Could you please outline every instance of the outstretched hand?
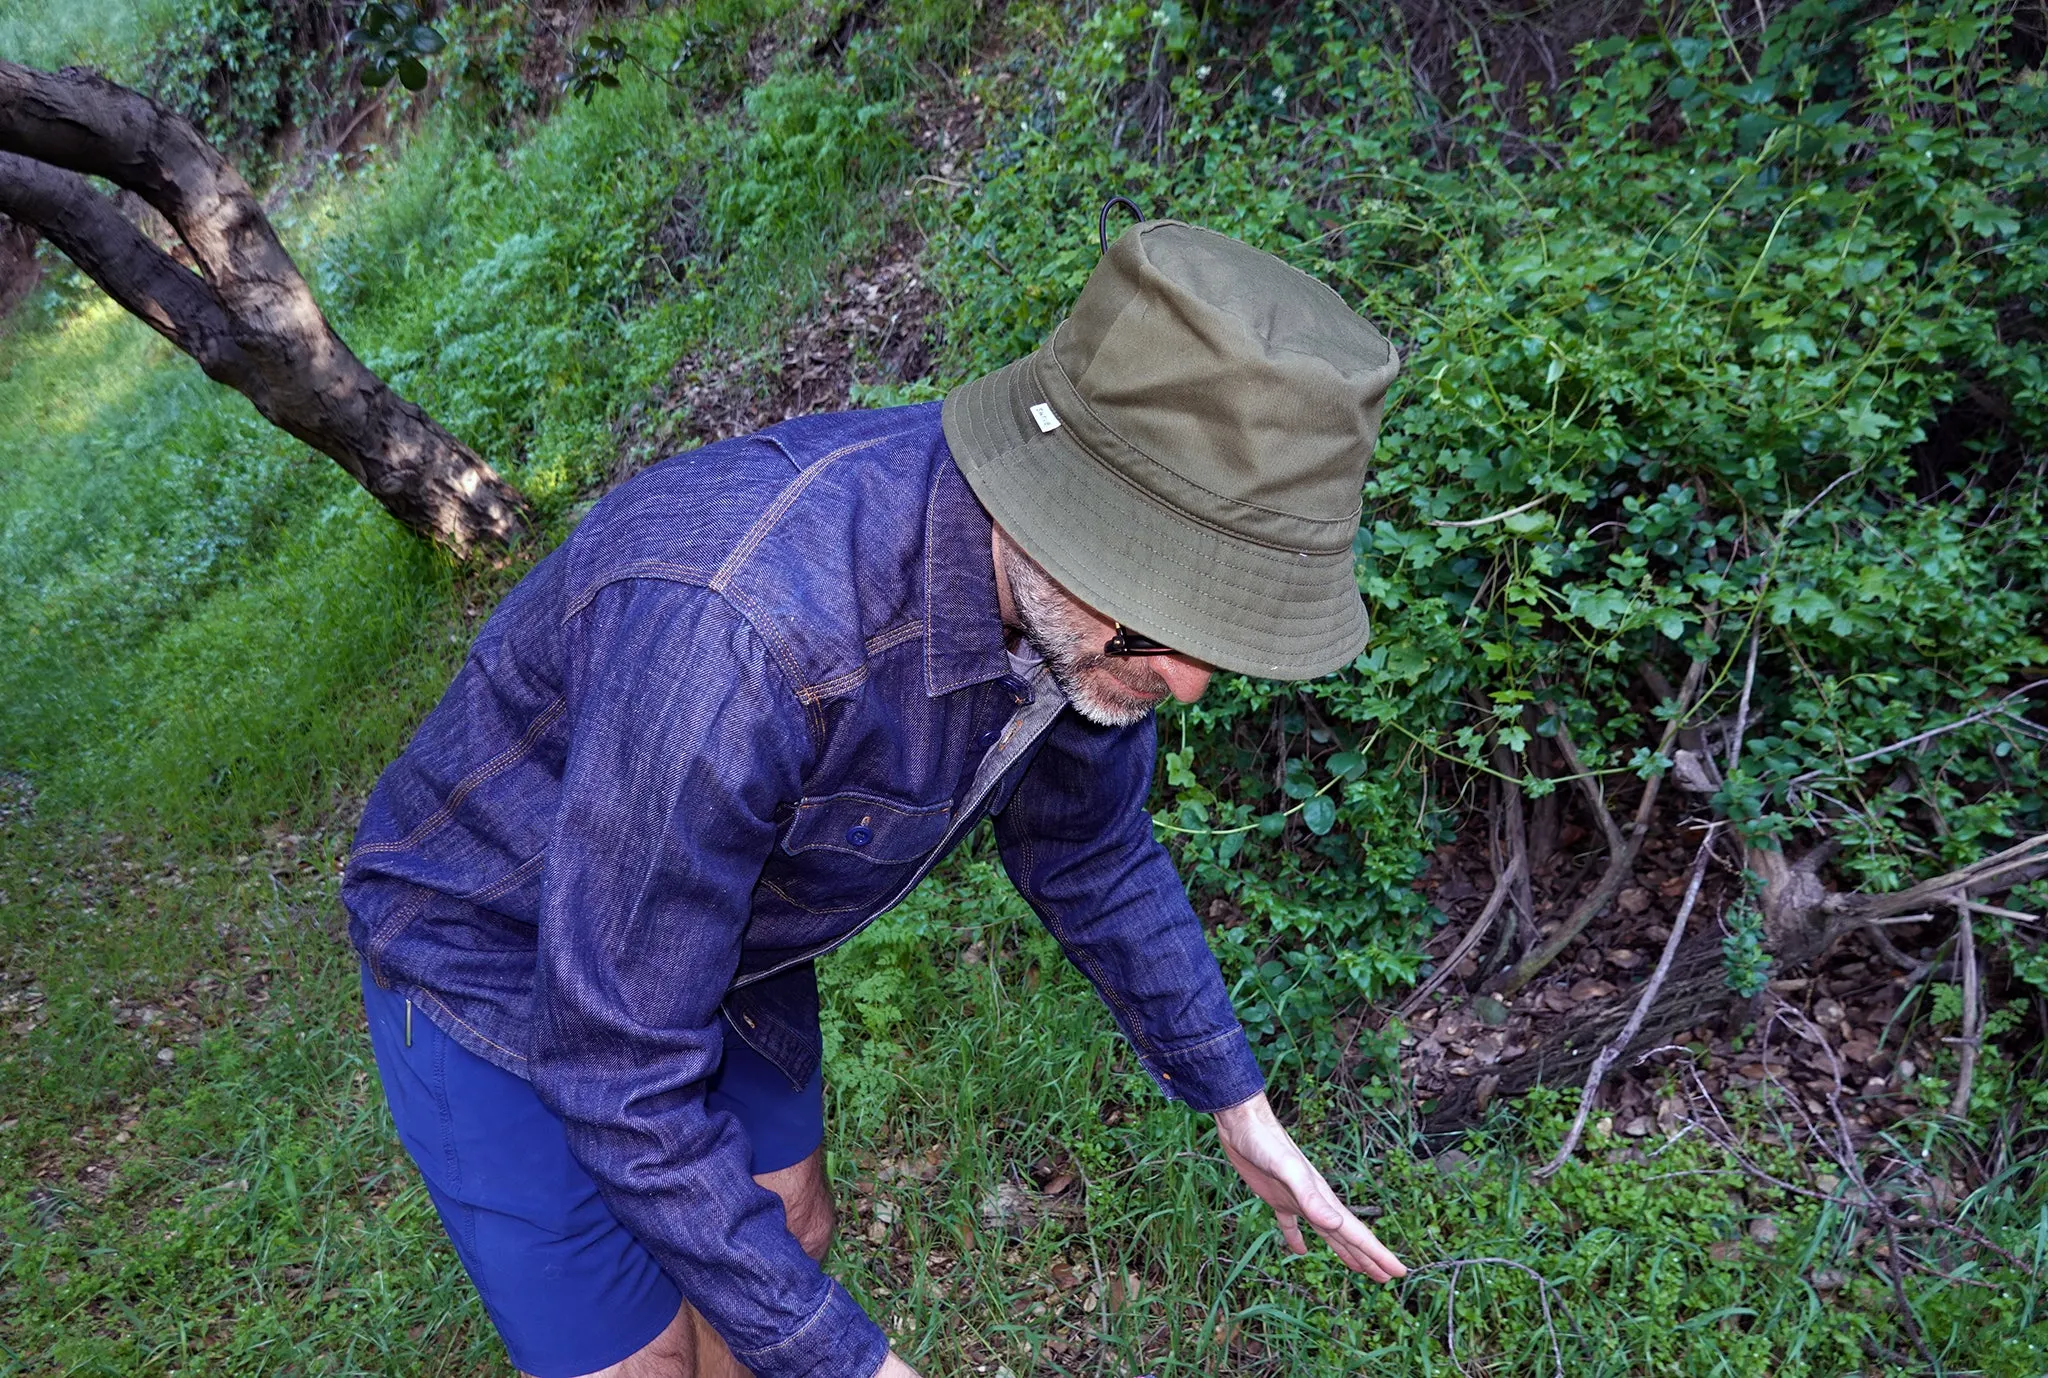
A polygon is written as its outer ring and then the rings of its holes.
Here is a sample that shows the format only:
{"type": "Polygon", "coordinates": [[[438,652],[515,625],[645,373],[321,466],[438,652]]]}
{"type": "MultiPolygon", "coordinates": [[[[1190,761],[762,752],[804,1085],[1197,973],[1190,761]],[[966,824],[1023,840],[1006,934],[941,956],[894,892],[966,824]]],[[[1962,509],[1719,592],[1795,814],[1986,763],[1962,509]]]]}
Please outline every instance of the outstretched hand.
{"type": "Polygon", "coordinates": [[[1318,1170],[1310,1163],[1277,1120],[1263,1092],[1249,1100],[1215,1114],[1219,1136],[1227,1157],[1255,1194],[1271,1206],[1288,1247],[1297,1255],[1308,1252],[1300,1224],[1303,1219],[1328,1243],[1347,1266],[1382,1283],[1406,1275],[1407,1269],[1337,1197],[1318,1170]]]}

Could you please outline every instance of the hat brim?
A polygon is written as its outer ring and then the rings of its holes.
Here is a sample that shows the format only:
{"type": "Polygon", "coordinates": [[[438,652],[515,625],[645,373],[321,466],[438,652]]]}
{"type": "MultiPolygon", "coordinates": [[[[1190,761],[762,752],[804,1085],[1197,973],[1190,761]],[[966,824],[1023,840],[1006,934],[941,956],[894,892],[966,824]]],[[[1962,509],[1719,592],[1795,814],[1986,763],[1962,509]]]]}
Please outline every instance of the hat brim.
{"type": "Polygon", "coordinates": [[[1074,441],[1065,425],[1043,432],[1030,417],[1031,405],[1043,402],[1027,356],[949,392],[942,409],[943,431],[961,472],[991,517],[1051,576],[1087,605],[1144,635],[1218,668],[1263,678],[1307,680],[1349,665],[1368,641],[1369,625],[1350,551],[1310,552],[1278,549],[1238,537],[1176,511],[1121,477],[1074,441]]]}

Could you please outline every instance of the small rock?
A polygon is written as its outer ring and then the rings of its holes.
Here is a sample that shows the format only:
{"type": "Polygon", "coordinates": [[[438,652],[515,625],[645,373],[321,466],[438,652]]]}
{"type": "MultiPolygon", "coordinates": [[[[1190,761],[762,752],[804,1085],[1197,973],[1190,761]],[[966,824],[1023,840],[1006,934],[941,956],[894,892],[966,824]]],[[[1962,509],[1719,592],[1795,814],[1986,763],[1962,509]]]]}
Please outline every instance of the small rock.
{"type": "Polygon", "coordinates": [[[158,1050],[155,1059],[157,1063],[168,1066],[174,1064],[176,1059],[175,1051],[167,1046],[158,1050]]]}
{"type": "Polygon", "coordinates": [[[1779,1229],[1774,1217],[1768,1216],[1761,1216],[1752,1220],[1748,1227],[1749,1236],[1759,1244],[1767,1246],[1775,1243],[1778,1239],[1779,1229]]]}
{"type": "Polygon", "coordinates": [[[1434,1167],[1441,1175],[1450,1176],[1475,1173],[1479,1170],[1478,1165],[1471,1155],[1456,1149],[1449,1149],[1435,1157],[1432,1161],[1434,1167]]]}
{"type": "Polygon", "coordinates": [[[1848,1284],[1847,1274],[1838,1270],[1827,1269],[1816,1271],[1810,1275],[1810,1282],[1816,1290],[1823,1291],[1839,1290],[1848,1284]]]}
{"type": "Polygon", "coordinates": [[[1506,1024],[1508,1017],[1507,1007],[1499,1000],[1491,996],[1482,996],[1472,1002],[1472,1011],[1481,1021],[1489,1026],[1498,1028],[1506,1024]]]}
{"type": "Polygon", "coordinates": [[[1654,1120],[1649,1115],[1638,1115],[1627,1122],[1622,1128],[1621,1132],[1626,1136],[1639,1138],[1647,1136],[1655,1126],[1654,1120]]]}

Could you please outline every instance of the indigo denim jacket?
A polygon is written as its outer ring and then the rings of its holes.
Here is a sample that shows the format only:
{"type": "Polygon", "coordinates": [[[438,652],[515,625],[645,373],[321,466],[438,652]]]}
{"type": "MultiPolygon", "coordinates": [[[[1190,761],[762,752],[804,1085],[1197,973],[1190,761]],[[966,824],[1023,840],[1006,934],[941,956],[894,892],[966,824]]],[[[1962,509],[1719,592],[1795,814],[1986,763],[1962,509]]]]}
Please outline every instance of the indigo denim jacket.
{"type": "Polygon", "coordinates": [[[985,816],[1011,879],[1099,994],[1165,1094],[1212,1111],[1254,1095],[1263,1083],[1195,914],[1144,810],[1156,752],[1154,721],[1115,731],[1080,719],[1046,678],[1019,679],[1005,655],[986,517],[954,465],[934,405],[804,418],[669,459],[617,488],[500,603],[443,699],[373,791],[343,881],[352,938],[376,982],[402,992],[462,1046],[532,1082],[612,1208],[755,1374],[868,1378],[886,1354],[886,1337],[795,1243],[774,1196],[754,1183],[737,1123],[707,1110],[702,1087],[722,1056],[721,1006],[749,1042],[800,1083],[821,1057],[813,960],[894,904],[985,816]]]}

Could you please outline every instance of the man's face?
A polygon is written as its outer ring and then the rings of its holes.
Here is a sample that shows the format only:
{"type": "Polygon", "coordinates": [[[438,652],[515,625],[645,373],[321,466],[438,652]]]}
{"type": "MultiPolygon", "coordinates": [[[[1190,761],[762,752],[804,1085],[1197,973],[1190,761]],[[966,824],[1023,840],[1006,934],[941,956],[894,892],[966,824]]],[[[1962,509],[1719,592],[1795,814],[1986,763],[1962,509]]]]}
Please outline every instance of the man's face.
{"type": "Polygon", "coordinates": [[[996,546],[1019,628],[1080,715],[1103,726],[1120,727],[1136,723],[1170,695],[1187,704],[1203,694],[1212,673],[1211,667],[1184,655],[1113,657],[1102,652],[1116,624],[1076,599],[999,531],[996,546]]]}

